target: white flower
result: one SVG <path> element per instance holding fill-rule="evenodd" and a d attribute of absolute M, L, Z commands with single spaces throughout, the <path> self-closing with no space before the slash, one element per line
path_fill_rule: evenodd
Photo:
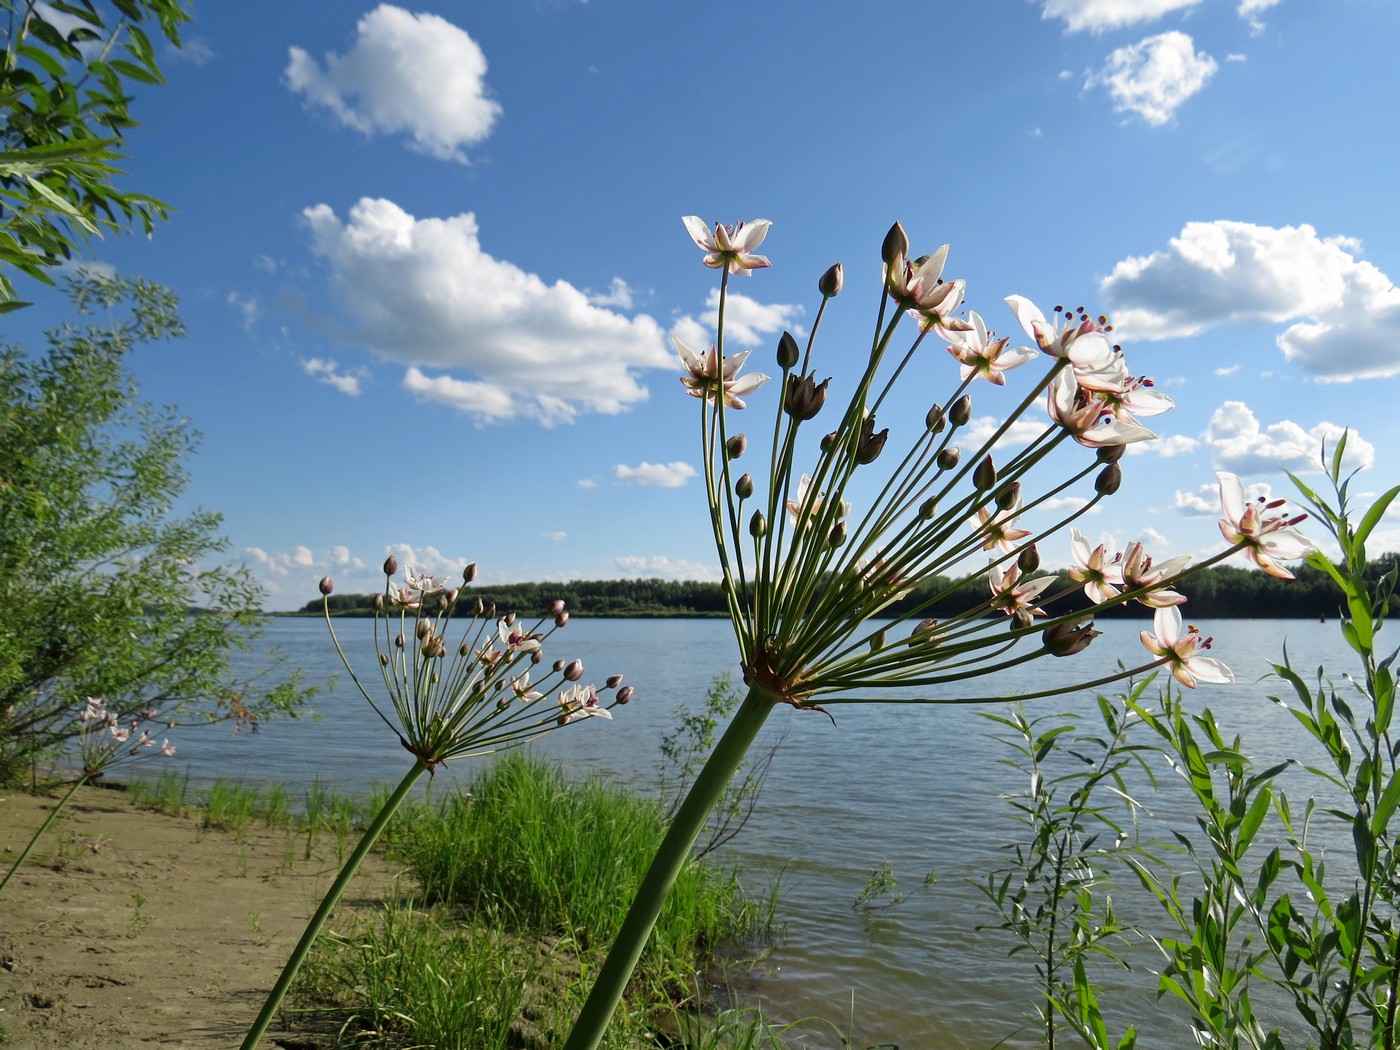
<path fill-rule="evenodd" d="M 1157 609 L 1154 618 L 1155 633 L 1144 630 L 1139 634 L 1142 644 L 1172 670 L 1173 676 L 1185 687 L 1194 689 L 1197 681 L 1212 683 L 1228 683 L 1234 680 L 1233 674 L 1227 666 L 1218 660 L 1200 655 L 1202 651 L 1210 648 L 1214 639 L 1202 636 L 1194 625 L 1188 627 L 1183 634 L 1181 613 L 1174 605 Z"/>
<path fill-rule="evenodd" d="M 748 223 L 740 222 L 730 227 L 715 223 L 712 233 L 708 224 L 697 216 L 683 216 L 683 222 L 695 243 L 707 253 L 703 261 L 706 266 L 716 269 L 727 268 L 730 274 L 750 276 L 752 270 L 772 266 L 768 258 L 752 252 L 762 243 L 771 224 L 770 220 L 758 219 Z"/>
<path fill-rule="evenodd" d="M 1312 541 L 1292 528 L 1307 517 L 1303 514 L 1288 516 L 1282 513 L 1266 516 L 1266 512 L 1282 508 L 1287 501 L 1280 499 L 1265 502 L 1262 497 L 1254 501 L 1246 501 L 1242 483 L 1235 474 L 1220 471 L 1217 476 L 1224 517 L 1219 522 L 1220 530 L 1229 543 L 1243 545 L 1243 553 L 1268 574 L 1284 579 L 1293 579 L 1294 575 L 1280 563 L 1284 560 L 1297 560 L 1319 550 Z"/>

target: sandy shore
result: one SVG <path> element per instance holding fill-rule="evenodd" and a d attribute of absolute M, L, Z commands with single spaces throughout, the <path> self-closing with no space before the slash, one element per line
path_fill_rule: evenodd
<path fill-rule="evenodd" d="M 195 816 L 174 816 L 135 809 L 124 792 L 85 787 L 74 798 L 0 897 L 0 1027 L 7 1035 L 0 1045 L 15 1050 L 92 1050 L 130 1047 L 227 1048 L 238 1045 L 338 866 L 336 837 L 321 833 L 306 861 L 304 835 L 256 824 L 242 833 L 203 829 Z M 6 871 L 59 798 L 0 792 L 0 874 Z M 372 856 L 351 888 L 339 914 L 371 907 L 392 893 L 398 871 Z M 317 1045 L 274 1026 L 263 1045 L 305 1049 Z"/>

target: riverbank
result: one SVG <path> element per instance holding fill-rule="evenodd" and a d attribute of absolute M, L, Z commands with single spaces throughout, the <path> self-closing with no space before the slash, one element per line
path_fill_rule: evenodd
<path fill-rule="evenodd" d="M 79 791 L 0 897 L 0 1045 L 37 1050 L 108 1050 L 114 1046 L 155 1046 L 223 1050 L 239 1042 L 339 866 L 335 837 L 323 835 L 306 858 L 305 837 L 275 828 L 249 826 L 234 832 L 202 827 L 201 818 L 137 809 L 126 792 L 87 786 Z M 59 798 L 7 791 L 0 795 L 0 861 L 6 870 Z M 341 909 L 344 915 L 367 911 L 394 894 L 402 869 L 375 855 L 368 860 Z M 273 1026 L 273 1038 L 289 1035 Z"/>

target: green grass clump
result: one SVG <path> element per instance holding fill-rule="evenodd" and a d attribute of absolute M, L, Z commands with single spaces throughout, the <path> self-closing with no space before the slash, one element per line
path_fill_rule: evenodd
<path fill-rule="evenodd" d="M 573 783 L 555 766 L 517 754 L 501 757 L 461 795 L 406 806 L 385 836 L 386 848 L 422 889 L 416 904 L 391 904 L 355 932 L 328 940 L 314 950 L 293 993 L 294 1013 L 339 1036 L 339 1046 L 434 1047 L 438 1050 L 544 1050 L 562 1043 L 667 825 L 662 806 L 594 779 Z M 771 931 L 774 894 L 755 905 L 744 894 L 734 872 L 692 861 L 682 873 L 632 988 L 605 1041 L 609 1050 L 675 1045 L 682 1025 L 688 1023 L 697 1047 L 776 1047 L 757 1035 L 771 1031 L 748 1017 L 738 1026 L 732 1016 L 717 1029 L 689 1024 L 679 1003 L 694 1002 L 713 948 L 751 941 Z M 670 1033 L 658 1043 L 657 1028 Z"/>
<path fill-rule="evenodd" d="M 351 935 L 328 937 L 315 951 L 299 979 L 294 998 L 318 1004 L 312 1015 L 338 1033 L 342 1045 L 359 1044 L 400 1047 L 433 1047 L 443 1050 L 487 1050 L 510 1047 L 510 1029 L 523 1012 L 527 990 L 535 981 L 539 967 L 535 957 L 497 932 L 481 926 L 442 922 L 431 912 L 420 911 L 407 904 L 387 904 L 375 921 Z"/>
<path fill-rule="evenodd" d="M 608 947 L 667 828 L 661 806 L 595 779 L 571 783 L 558 768 L 519 754 L 502 757 L 467 792 L 433 808 L 419 808 L 400 824 L 392 839 L 391 852 L 408 863 L 428 900 L 448 902 L 471 913 L 491 911 L 516 930 L 539 935 L 564 932 L 583 950 Z M 677 880 L 648 951 L 653 968 L 689 973 L 708 946 L 745 940 L 768 930 L 773 916 L 746 898 L 734 872 L 691 861 Z"/>

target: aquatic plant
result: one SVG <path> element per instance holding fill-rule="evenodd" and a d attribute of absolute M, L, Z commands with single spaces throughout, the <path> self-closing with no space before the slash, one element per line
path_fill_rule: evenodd
<path fill-rule="evenodd" d="M 630 702 L 634 689 L 612 674 L 602 687 L 580 684 L 584 671 L 582 661 L 559 659 L 536 681 L 530 671 L 543 663 L 545 642 L 569 621 L 563 601 L 555 601 L 548 615 L 529 625 L 513 611 L 498 615 L 494 604 L 475 599 L 467 603 L 467 620 L 456 642 L 447 640 L 459 607 L 460 587 L 448 587 L 445 580 L 407 568 L 401 582 L 395 582 L 398 560 L 391 556 L 384 562 L 385 589 L 376 599 L 373 623 L 375 659 L 386 699 L 376 699 L 342 646 L 326 600 L 335 588 L 330 576 L 320 581 L 324 615 L 331 637 L 352 682 L 414 760 L 411 768 L 379 809 L 316 910 L 241 1047 L 252 1050 L 264 1034 L 312 946 L 363 861 L 422 774 L 453 758 L 490 754 L 517 745 L 567 724 L 612 718 L 611 708 Z M 475 563 L 462 572 L 463 587 L 475 580 Z"/>
<path fill-rule="evenodd" d="M 674 880 L 714 804 L 771 712 L 779 706 L 827 714 L 844 703 L 976 703 L 999 700 L 995 678 L 1011 667 L 1044 658 L 1070 658 L 1094 642 L 1093 616 L 1101 608 L 1136 601 L 1159 608 L 1153 631 L 1142 634 L 1149 658 L 1108 677 L 1032 692 L 1025 699 L 1090 688 L 1167 665 L 1183 683 L 1229 680 L 1229 668 L 1205 655 L 1211 639 L 1180 626 L 1173 586 L 1182 576 L 1242 550 L 1269 572 L 1313 549 L 1278 505 L 1244 505 L 1242 483 L 1222 475 L 1227 550 L 1195 567 L 1174 561 L 1157 567 L 1139 545 L 1128 560 L 1074 541 L 1089 607 L 1049 616 L 1055 576 L 1038 574 L 1041 543 L 1066 529 L 1120 489 L 1124 446 L 1156 436 L 1140 421 L 1173 407 L 1149 379 L 1132 373 L 1105 317 L 1057 307 L 1049 318 L 1024 295 L 1004 300 L 1034 347 L 1009 347 L 975 311 L 962 316 L 966 282 L 945 277 L 949 246 L 912 258 L 906 231 L 896 222 L 881 244 L 880 297 L 870 347 L 849 398 L 828 424 L 812 425 L 829 407 L 830 377 L 818 379 L 813 350 L 825 314 L 846 283 L 840 262 L 817 280 L 821 300 L 803 347 L 789 332 L 779 341 L 771 438 L 764 452 L 734 421 L 772 376 L 742 370 L 751 353 L 725 348 L 729 278 L 772 265 L 756 252 L 771 226 L 767 220 L 712 226 L 690 215 L 684 225 L 720 279 L 715 341 L 705 353 L 676 340 L 685 392 L 698 400 L 705 498 L 748 693 L 683 801 L 565 1048 L 594 1050 Z M 941 342 L 959 365 L 959 377 L 946 399 L 920 408 L 918 419 L 897 434 L 881 423 L 894 386 L 914 373 L 919 352 Z M 974 419 L 971 388 L 981 378 L 998 393 L 1012 389 L 1007 373 L 1041 358 L 1049 366 L 998 419 Z M 973 580 L 983 596 L 953 616 L 932 619 L 933 606 Z M 1043 399 L 1049 419 L 1038 426 L 1023 418 Z M 1020 524 L 1036 512 L 1052 518 L 1039 530 Z M 1027 434 L 1020 450 L 1003 454 L 1001 445 Z M 758 459 L 757 477 L 740 466 L 746 454 Z"/>

